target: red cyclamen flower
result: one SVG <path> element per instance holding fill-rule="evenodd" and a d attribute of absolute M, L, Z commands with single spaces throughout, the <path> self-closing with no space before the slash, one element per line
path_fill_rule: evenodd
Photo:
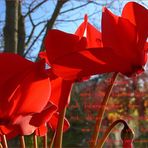
<path fill-rule="evenodd" d="M 123 9 L 121 17 L 117 16 L 113 14 L 106 8 L 104 8 L 102 19 L 102 37 L 103 47 L 107 47 L 115 53 L 117 55 L 114 58 L 118 57 L 122 64 L 119 66 L 122 67 L 122 73 L 130 76 L 131 75 L 135 73 L 139 73 L 143 71 L 143 66 L 145 65 L 147 58 L 145 47 L 146 45 L 146 40 L 148 36 L 148 10 L 142 6 L 134 2 L 128 2 Z M 145 18 L 144 20 L 142 19 Z"/>
<path fill-rule="evenodd" d="M 129 75 L 141 72 L 142 68 L 145 63 L 140 61 L 145 61 L 146 54 L 143 45 L 145 44 L 147 35 L 147 29 L 145 24 L 136 23 L 132 24 L 128 19 L 124 17 L 120 17 L 116 16 L 110 12 L 105 8 L 103 13 L 102 24 L 102 34 L 94 27 L 87 21 L 87 15 L 84 21 L 77 30 L 75 35 L 66 33 L 58 30 L 50 30 L 47 35 L 45 39 L 45 46 L 47 54 L 43 53 L 41 55 L 46 59 L 47 63 L 51 66 L 51 70 L 55 78 L 51 80 L 53 83 L 53 87 L 56 86 L 54 82 L 59 81 L 57 85 L 60 89 L 57 94 L 58 94 L 55 100 L 58 108 L 62 108 L 68 104 L 68 98 L 70 91 L 71 86 L 73 82 L 77 81 L 94 74 L 99 74 L 109 72 L 120 72 L 126 75 Z M 123 12 L 125 13 L 128 10 L 132 11 L 134 17 L 138 17 L 137 12 L 142 10 L 142 15 L 147 16 L 147 10 L 143 7 L 136 3 L 128 3 L 125 7 Z M 143 42 L 140 43 L 137 41 L 138 33 L 141 34 L 141 38 L 143 38 Z M 62 84 L 65 85 L 65 89 L 67 93 L 64 95 L 62 90 L 61 92 Z M 145 30 L 145 34 L 139 29 L 138 29 L 141 25 Z M 67 96 L 62 99 L 58 95 L 62 96 Z M 140 44 L 139 48 L 136 47 L 137 43 Z M 112 27 L 107 27 L 109 23 Z M 132 8 L 136 6 L 136 10 Z M 134 56 L 139 54 L 142 56 Z"/>
<path fill-rule="evenodd" d="M 49 100 L 51 90 L 50 81 L 49 77 L 48 76 L 45 71 L 44 67 L 45 65 L 44 60 L 42 60 L 36 63 L 34 63 L 23 58 L 15 54 L 0 53 L 0 67 L 1 71 L 0 76 L 0 94 L 1 92 L 0 101 L 0 124 L 1 132 L 4 134 L 10 134 L 14 127 L 15 131 L 16 129 L 18 134 L 22 134 L 24 135 L 32 133 L 37 127 L 33 124 L 31 126 L 30 121 L 31 120 L 35 120 L 36 114 L 42 113 L 42 115 L 45 107 L 48 108 L 47 104 Z M 50 110 L 50 114 L 56 110 L 56 107 L 51 103 L 52 109 Z M 40 122 L 44 120 L 42 116 L 41 115 Z"/>

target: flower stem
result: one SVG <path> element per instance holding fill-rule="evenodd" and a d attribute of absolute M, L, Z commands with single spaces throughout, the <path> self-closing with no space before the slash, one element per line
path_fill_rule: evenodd
<path fill-rule="evenodd" d="M 34 144 L 34 148 L 38 148 L 37 136 L 36 136 L 34 132 L 33 138 Z"/>
<path fill-rule="evenodd" d="M 56 133 L 54 133 L 49 145 L 49 148 L 53 148 L 54 141 Z"/>
<path fill-rule="evenodd" d="M 46 133 L 44 137 L 43 135 L 43 148 L 47 148 L 47 135 Z"/>
<path fill-rule="evenodd" d="M 21 148 L 26 148 L 25 143 L 25 141 L 24 136 L 20 136 L 20 142 Z"/>
<path fill-rule="evenodd" d="M 5 135 L 2 135 L 2 140 L 3 148 L 8 148 L 7 140 Z"/>
<path fill-rule="evenodd" d="M 0 142 L 0 148 L 3 148 L 2 144 Z"/>
<path fill-rule="evenodd" d="M 99 140 L 99 141 L 95 148 L 101 148 L 103 145 L 106 139 L 109 135 L 114 127 L 119 123 L 123 123 L 125 127 L 126 125 L 127 127 L 127 123 L 123 120 L 119 119 L 121 120 L 117 120 L 111 124 L 107 130 L 105 132 L 101 140 Z"/>
<path fill-rule="evenodd" d="M 63 131 L 64 119 L 66 112 L 66 107 L 64 107 L 64 108 L 59 114 L 59 118 L 57 128 L 55 139 L 54 143 L 54 147 L 57 148 L 62 148 L 62 143 L 63 135 Z"/>
<path fill-rule="evenodd" d="M 90 146 L 90 148 L 94 148 L 97 142 L 98 137 L 100 130 L 100 128 L 104 114 L 107 102 L 108 102 L 109 98 L 111 92 L 115 81 L 118 75 L 118 73 L 114 73 L 111 79 L 111 81 L 110 85 L 109 85 L 105 95 L 101 104 L 101 108 L 99 108 L 98 114 L 96 120 L 95 126 L 92 136 Z"/>

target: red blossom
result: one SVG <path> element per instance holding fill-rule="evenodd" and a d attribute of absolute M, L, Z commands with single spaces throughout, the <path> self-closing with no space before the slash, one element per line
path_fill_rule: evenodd
<path fill-rule="evenodd" d="M 41 135 L 47 131 L 44 129 L 45 122 L 55 130 L 58 122 L 58 114 L 63 108 L 69 104 L 69 97 L 71 89 L 73 83 L 84 78 L 89 78 L 91 75 L 112 72 L 120 72 L 128 76 L 137 73 L 141 73 L 145 64 L 147 59 L 146 54 L 147 45 L 146 41 L 148 34 L 148 10 L 134 2 L 129 2 L 124 8 L 121 17 L 114 15 L 106 8 L 104 8 L 102 19 L 102 33 L 87 21 L 87 17 L 86 15 L 84 21 L 77 30 L 75 34 L 71 34 L 58 30 L 52 30 L 48 31 L 45 42 L 46 53 L 41 53 L 40 56 L 46 60 L 50 67 L 49 69 L 45 69 L 45 64 L 44 59 L 34 63 L 14 54 L 8 54 L 4 53 L 0 54 L 0 69 L 2 69 L 0 75 L 0 118 L 0 125 L 1 133 L 11 137 L 17 134 L 22 134 L 24 135 L 32 133 L 35 129 Z M 64 131 L 70 126 L 68 122 L 65 118 Z"/>
<path fill-rule="evenodd" d="M 80 40 L 82 37 L 86 37 L 87 43 L 87 48 L 95 48 L 102 47 L 102 41 L 101 32 L 97 29 L 91 24 L 88 22 L 88 17 L 89 16 L 85 15 L 84 20 L 85 21 L 81 24 L 80 25 L 76 31 L 75 34 L 79 36 Z"/>
<path fill-rule="evenodd" d="M 34 120 L 34 117 L 36 117 L 36 114 L 40 113 L 44 114 L 42 112 L 47 105 L 51 92 L 50 80 L 44 69 L 45 64 L 43 60 L 40 61 L 36 63 L 31 62 L 15 54 L 11 54 L 4 53 L 0 54 L 0 69 L 2 69 L 0 75 L 0 94 L 1 92 L 0 101 L 0 127 L 1 129 L 1 125 L 6 127 L 6 129 L 9 127 L 13 128 L 14 126 L 15 130 L 17 125 L 17 132 L 20 134 L 27 135 L 33 132 L 36 128 L 36 127 L 37 126 L 29 124 L 30 120 Z M 4 130 L 4 127 L 3 130 L 3 134 L 7 134 L 12 130 Z M 42 116 L 40 120 L 42 120 Z M 54 106 L 52 103 L 51 104 Z"/>
<path fill-rule="evenodd" d="M 143 67 L 145 63 L 146 54 L 144 48 L 146 42 L 147 34 L 147 28 L 148 22 L 145 21 L 146 25 L 142 23 L 134 24 L 124 17 L 119 17 L 113 14 L 106 8 L 104 8 L 102 19 L 102 39 L 99 31 L 87 22 L 86 17 L 85 20 L 77 30 L 76 35 L 63 32 L 59 30 L 50 30 L 47 35 L 45 39 L 45 46 L 47 54 L 47 57 L 53 72 L 58 76 L 64 79 L 69 80 L 75 80 L 80 79 L 83 77 L 98 74 L 112 72 L 120 72 L 125 75 L 129 76 L 133 74 L 143 72 Z M 132 8 L 135 18 L 138 12 L 143 16 L 147 17 L 148 10 L 141 6 L 133 10 L 132 7 L 127 8 L 131 10 Z M 126 10 L 127 5 L 132 5 L 129 3 L 125 6 L 124 13 Z M 140 29 L 141 25 L 144 29 L 145 33 Z M 138 5 L 140 5 L 134 2 L 133 6 Z M 86 34 L 86 38 L 82 37 Z M 97 43 L 98 39 L 101 42 Z M 138 37 L 142 38 L 137 40 Z"/>
<path fill-rule="evenodd" d="M 128 76 L 132 74 L 138 73 L 142 72 L 143 64 L 146 64 L 140 61 L 145 59 L 146 54 L 143 45 L 139 50 L 137 47 L 137 34 L 141 32 L 141 31 L 137 26 L 125 18 L 116 16 L 109 11 L 105 8 L 103 13 L 102 20 L 102 33 L 93 26 L 87 21 L 87 16 L 85 16 L 84 22 L 80 25 L 75 34 L 70 34 L 63 32 L 59 30 L 50 30 L 47 35 L 45 39 L 45 43 L 46 53 L 44 52 L 39 55 L 44 58 L 51 68 L 52 77 L 50 74 L 51 82 L 51 86 L 53 89 L 58 91 L 53 91 L 53 97 L 49 98 L 58 106 L 59 111 L 67 105 L 69 101 L 68 97 L 70 93 L 71 86 L 75 81 L 83 79 L 84 77 L 88 77 L 94 74 L 99 74 L 109 72 L 120 72 Z M 123 13 L 128 9 L 133 10 L 133 7 L 126 7 L 132 4 L 128 3 L 125 7 Z M 147 16 L 147 11 L 144 7 L 140 6 L 140 9 L 143 9 L 143 15 Z M 135 15 L 137 15 L 136 11 L 140 11 L 139 9 L 139 5 L 135 3 L 132 5 L 138 5 L 138 10 L 132 12 Z M 142 33 L 141 37 L 145 38 L 141 44 L 145 45 L 146 39 Z M 145 28 L 145 32 L 147 32 L 146 25 L 140 25 Z M 139 54 L 143 56 L 138 57 Z M 66 91 L 60 91 L 64 89 Z M 107 25 L 110 24 L 110 27 Z M 61 88 L 59 89 L 55 89 L 56 88 Z"/>
<path fill-rule="evenodd" d="M 146 40 L 148 36 L 148 27 L 147 29 L 148 23 L 148 10 L 142 6 L 134 2 L 128 2 L 123 9 L 121 17 L 117 16 L 112 13 L 106 8 L 104 8 L 102 19 L 102 37 L 103 47 L 106 47 L 111 48 L 116 55 L 117 56 L 113 58 L 119 57 L 120 59 L 121 60 L 117 62 L 124 61 L 122 62 L 124 63 L 119 66 L 123 68 L 122 73 L 127 75 L 129 76 L 136 73 L 140 73 L 143 71 L 143 67 L 147 61 L 147 57 L 145 48 Z M 142 19 L 145 18 L 144 20 Z"/>
<path fill-rule="evenodd" d="M 48 131 L 48 127 L 49 127 L 54 131 L 56 131 L 58 121 L 59 117 L 59 115 L 56 111 L 56 113 L 54 113 L 48 122 L 45 123 L 47 124 L 44 124 L 39 127 L 35 130 L 35 134 L 38 136 L 45 136 L 46 135 Z M 64 117 L 64 121 L 63 130 L 64 132 L 68 130 L 66 129 L 69 129 L 70 125 L 67 119 L 65 118 Z"/>
<path fill-rule="evenodd" d="M 56 113 L 51 117 L 53 118 L 50 118 L 50 119 L 47 123 L 50 128 L 54 131 L 56 131 L 57 127 L 58 119 L 59 119 L 59 115 L 60 114 Z M 64 121 L 63 130 L 64 132 L 68 130 L 66 129 L 69 129 L 70 125 L 67 119 L 65 118 L 64 117 Z"/>

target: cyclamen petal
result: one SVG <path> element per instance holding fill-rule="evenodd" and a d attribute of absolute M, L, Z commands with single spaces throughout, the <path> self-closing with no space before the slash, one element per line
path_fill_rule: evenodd
<path fill-rule="evenodd" d="M 85 15 L 84 20 L 85 21 L 81 24 L 80 25 L 77 29 L 75 33 L 75 34 L 79 36 L 79 38 L 86 37 L 87 41 L 87 48 L 93 48 L 102 47 L 102 45 L 101 32 L 98 30 L 92 25 L 88 22 L 88 18 L 87 15 Z"/>
<path fill-rule="evenodd" d="M 137 32 L 137 46 L 136 44 L 137 53 L 138 53 L 136 58 L 138 59 L 139 56 L 141 56 L 141 61 L 142 65 L 145 65 L 146 61 L 146 59 L 142 57 L 145 56 L 146 58 L 145 54 L 146 54 L 144 49 L 143 51 L 143 49 L 145 45 L 145 43 L 148 37 L 148 9 L 147 9 L 135 2 L 130 2 L 126 4 L 122 12 L 122 17 L 127 19 L 128 20 L 133 24 L 136 26 Z"/>
<path fill-rule="evenodd" d="M 89 76 L 96 74 L 100 74 L 110 72 L 120 72 L 125 75 L 130 76 L 135 73 L 140 74 L 143 70 L 143 60 L 145 60 L 146 55 L 143 51 L 145 49 L 137 50 L 137 27 L 131 22 L 125 18 L 114 15 L 109 10 L 105 8 L 103 13 L 102 20 L 102 33 L 89 23 L 86 15 L 84 21 L 78 28 L 75 35 L 69 34 L 59 30 L 53 30 L 49 31 L 46 37 L 45 42 L 45 46 L 47 54 L 42 54 L 43 56 L 50 65 L 51 66 L 51 70 L 56 77 L 51 81 L 59 82 L 54 87 L 60 88 L 56 94 L 57 102 L 55 102 L 59 107 L 68 104 L 66 103 L 60 105 L 59 100 L 65 100 L 60 98 L 61 90 L 60 84 L 63 80 L 63 84 L 69 81 L 72 83 L 78 80 L 80 80 L 86 77 L 89 78 Z M 85 36 L 87 43 L 87 47 L 83 41 Z M 69 83 L 66 88 L 70 87 Z M 68 92 L 71 92 L 67 88 Z M 60 38 L 55 38 L 58 36 Z M 67 93 L 67 98 L 69 94 Z M 110 27 L 107 26 L 110 24 Z M 96 41 L 99 40 L 99 42 Z M 68 102 L 68 97 L 67 102 Z"/>
<path fill-rule="evenodd" d="M 57 113 L 55 113 L 49 121 L 48 123 L 47 123 L 50 128 L 54 131 L 56 131 L 59 117 L 59 114 Z M 64 121 L 63 130 L 64 132 L 68 130 L 70 126 L 70 125 L 67 119 L 65 118 L 64 117 Z"/>
<path fill-rule="evenodd" d="M 50 30 L 47 35 L 45 39 L 45 44 L 48 60 L 50 64 L 51 64 L 57 59 L 64 56 L 67 56 L 73 52 L 80 51 L 78 50 L 83 50 L 84 47 L 86 47 L 86 39 L 84 38 L 79 39 L 79 37 L 75 35 L 71 34 L 65 34 L 64 32 L 57 30 Z"/>
<path fill-rule="evenodd" d="M 49 101 L 50 93 L 50 81 L 48 75 L 47 75 L 44 67 L 45 65 L 44 61 L 42 60 L 36 63 L 31 62 L 17 55 L 13 54 L 1 53 L 0 56 L 0 69 L 2 69 L 2 73 L 0 73 L 2 80 L 0 84 L 0 88 L 2 88 L 0 91 L 1 92 L 0 101 L 0 123 L 1 125 L 5 125 L 7 126 L 12 125 L 12 127 L 16 125 L 21 127 L 19 128 L 22 130 L 18 131 L 22 134 L 29 134 L 34 131 L 36 127 L 33 127 L 35 126 L 29 124 L 30 121 L 34 114 L 42 112 L 42 111 L 48 102 Z M 22 121 L 26 122 L 25 127 L 24 125 Z M 5 91 L 6 88 L 9 91 Z"/>
<path fill-rule="evenodd" d="M 141 39 L 142 42 L 145 42 L 147 37 L 148 37 L 148 10 L 142 6 L 135 2 L 130 2 L 128 3 L 127 3 L 123 9 L 122 13 L 122 17 L 126 18 L 128 20 L 133 24 L 136 26 L 138 34 L 138 43 Z M 144 38 L 142 39 L 139 38 Z M 142 46 L 141 48 L 143 48 Z"/>
<path fill-rule="evenodd" d="M 1 135 L 6 135 L 6 137 L 8 140 L 13 138 L 18 135 L 19 135 L 20 131 L 19 132 L 19 127 L 15 125 L 16 126 L 12 125 L 0 125 L 0 130 L 1 128 L 0 135 L 0 142 L 1 140 Z"/>
<path fill-rule="evenodd" d="M 86 38 L 87 34 L 86 31 L 87 33 L 86 29 L 88 25 L 88 17 L 86 14 L 84 17 L 84 23 L 83 21 L 77 29 L 75 33 L 75 35 L 79 36 L 79 40 L 80 39 L 85 36 Z"/>
<path fill-rule="evenodd" d="M 123 18 L 117 16 L 112 13 L 106 8 L 105 7 L 102 16 L 102 37 L 103 47 L 105 47 L 112 48 L 117 55 L 122 58 L 127 58 L 124 60 L 131 60 L 132 63 L 134 57 L 135 57 L 136 52 L 135 51 L 137 38 L 136 27 L 127 20 Z"/>
<path fill-rule="evenodd" d="M 40 136 L 45 136 L 47 133 L 48 132 L 47 127 L 49 127 L 54 131 L 56 131 L 57 127 L 58 121 L 59 116 L 58 113 L 54 113 L 50 119 L 47 123 L 47 125 L 42 125 L 38 128 L 36 129 L 35 134 L 35 135 Z M 65 118 L 64 117 L 64 122 L 63 131 L 65 132 L 69 129 L 70 125 L 67 119 Z"/>
<path fill-rule="evenodd" d="M 51 86 L 51 90 L 52 90 L 51 92 L 50 101 L 54 103 L 57 107 L 58 105 L 58 111 L 60 112 L 65 107 L 69 104 L 69 98 L 73 82 L 73 81 L 64 80 L 60 77 L 57 77 L 56 75 L 51 72 L 50 74 Z"/>
<path fill-rule="evenodd" d="M 49 97 L 49 102 L 48 103 L 40 113 L 37 113 L 33 114 L 33 116 L 30 121 L 29 123 L 32 125 L 37 126 L 35 127 L 39 127 L 41 125 L 45 124 L 47 121 L 48 123 L 48 121 L 57 110 L 57 106 L 59 106 L 55 104 L 51 104 L 51 100 Z"/>
<path fill-rule="evenodd" d="M 35 135 L 38 136 L 45 136 L 47 134 L 48 130 L 47 125 L 44 124 L 42 125 L 35 130 Z"/>
<path fill-rule="evenodd" d="M 130 62 L 131 72 L 125 71 L 123 74 L 130 76 L 137 73 L 138 74 L 142 72 L 143 72 L 143 67 L 147 61 L 146 54 L 144 47 L 146 40 L 148 34 L 147 33 L 148 30 L 145 24 L 139 22 L 137 23 L 133 23 L 132 19 L 128 20 L 124 15 L 124 17 L 120 17 L 116 16 L 110 12 L 107 8 L 105 8 L 103 13 L 102 20 L 102 38 L 103 46 L 111 48 L 120 56 L 121 60 L 125 60 L 128 64 Z M 140 11 L 133 11 L 133 6 L 135 6 L 136 5 L 131 5 L 131 3 L 126 3 L 128 4 L 125 6 L 124 13 L 125 11 L 127 15 L 128 10 L 133 12 L 131 16 L 139 19 L 137 12 L 142 12 Z M 141 17 L 142 16 L 147 18 L 147 15 L 148 11 L 143 7 L 138 4 L 136 4 L 137 8 L 143 9 Z M 147 31 L 146 32 L 146 34 L 141 31 L 143 30 Z M 107 27 L 109 23 L 110 27 Z M 142 30 L 140 28 L 144 28 Z"/>

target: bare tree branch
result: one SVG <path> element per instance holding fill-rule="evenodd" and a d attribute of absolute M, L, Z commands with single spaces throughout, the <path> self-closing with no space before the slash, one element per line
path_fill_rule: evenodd
<path fill-rule="evenodd" d="M 47 27 L 46 34 L 48 30 L 52 29 L 53 26 L 55 22 L 57 17 L 59 14 L 62 7 L 65 3 L 69 1 L 70 0 L 62 0 L 60 1 L 58 0 L 56 7 L 53 13 L 51 18 L 47 23 Z"/>
<path fill-rule="evenodd" d="M 30 42 L 33 36 L 35 30 L 37 26 L 38 26 L 48 21 L 43 21 L 39 22 L 36 24 L 35 25 L 31 16 L 31 14 L 29 14 L 29 18 L 32 26 L 32 29 L 29 36 L 28 37 L 27 41 L 26 42 L 25 44 L 27 47 Z"/>
<path fill-rule="evenodd" d="M 38 35 L 34 40 L 30 46 L 24 54 L 23 56 L 25 57 L 31 49 L 35 43 L 39 38 L 40 37 L 47 27 L 46 25 L 45 25 Z"/>
<path fill-rule="evenodd" d="M 92 1 L 88 1 L 88 2 L 82 5 L 72 8 L 69 9 L 61 12 L 58 14 L 63 14 L 68 12 L 71 11 L 84 7 L 91 3 L 92 3 Z"/>
<path fill-rule="evenodd" d="M 84 18 L 84 16 L 81 17 L 76 19 L 67 19 L 69 20 L 63 19 L 58 19 L 55 21 L 60 22 L 75 22 L 81 20 L 85 19 Z M 88 15 L 88 17 L 91 17 L 96 14 L 102 11 L 98 11 L 96 12 L 91 13 L 93 14 Z"/>
<path fill-rule="evenodd" d="M 31 14 L 29 14 L 29 19 L 30 21 L 32 26 L 34 27 L 35 25 L 32 18 Z"/>
<path fill-rule="evenodd" d="M 30 22 L 32 26 L 32 29 L 29 36 L 28 37 L 27 41 L 26 42 L 25 44 L 27 47 L 30 42 L 33 36 L 35 30 L 37 26 L 43 23 L 44 22 L 45 24 L 45 21 L 42 21 L 36 24 L 34 22 L 32 18 L 31 13 L 28 13 L 29 18 Z M 36 6 L 34 8 L 38 8 L 39 6 L 45 2 L 47 2 L 45 0 L 44 1 L 40 3 Z M 36 1 L 34 1 L 30 4 L 29 11 L 27 12 L 33 12 L 31 8 L 31 5 Z M 34 10 L 36 9 L 32 9 Z M 47 22 L 47 21 L 46 20 L 46 22 Z"/>
<path fill-rule="evenodd" d="M 108 7 L 112 5 L 113 2 L 114 4 L 115 0 L 112 0 L 112 1 L 108 3 L 106 2 L 105 6 Z M 92 1 L 93 4 L 100 6 L 104 5 L 102 4 L 101 4 L 95 1 Z"/>
<path fill-rule="evenodd" d="M 33 27 L 29 36 L 25 44 L 27 47 L 30 42 L 34 33 L 35 27 Z"/>
<path fill-rule="evenodd" d="M 44 50 L 44 42 L 43 44 L 46 35 L 48 31 L 48 30 L 52 29 L 53 26 L 59 14 L 62 7 L 65 3 L 69 1 L 70 0 L 59 0 L 61 1 L 58 0 L 55 8 L 51 18 L 47 23 L 47 26 L 46 30 L 45 35 L 43 38 L 40 50 Z"/>
<path fill-rule="evenodd" d="M 29 44 L 34 33 L 35 27 L 35 25 L 32 18 L 30 12 L 29 15 L 28 13 L 29 17 L 32 27 L 32 29 L 28 38 L 25 44 L 27 46 Z"/>
<path fill-rule="evenodd" d="M 31 13 L 33 12 L 42 5 L 49 0 L 43 0 L 43 1 L 37 4 L 36 6 L 31 9 L 30 8 L 32 4 L 31 2 L 29 9 L 29 11 L 23 16 L 26 17 Z"/>

